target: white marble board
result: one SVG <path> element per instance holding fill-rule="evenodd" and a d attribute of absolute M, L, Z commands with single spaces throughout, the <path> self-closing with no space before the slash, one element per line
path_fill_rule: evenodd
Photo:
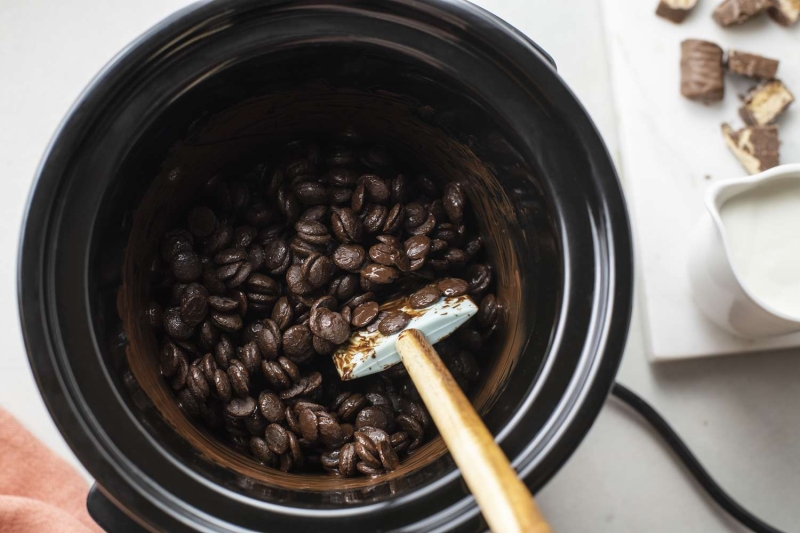
<path fill-rule="evenodd" d="M 724 144 L 720 132 L 720 123 L 727 122 L 736 128 L 744 125 L 738 116 L 739 98 L 755 81 L 726 75 L 726 93 L 723 103 L 704 105 L 681 98 L 679 90 L 680 42 L 688 37 L 714 41 L 726 50 L 733 48 L 780 59 L 778 76 L 800 98 L 800 24 L 784 29 L 765 15 L 736 28 L 721 28 L 710 18 L 717 1 L 700 0 L 697 8 L 683 24 L 677 25 L 655 16 L 656 1 L 603 0 L 621 155 L 621 167 L 636 240 L 638 284 L 650 360 L 660 361 L 743 352 L 752 352 L 800 346 L 800 334 L 755 341 L 737 339 L 708 321 L 696 308 L 692 300 L 686 265 L 688 235 L 703 211 L 703 195 L 709 184 L 720 179 L 745 175 L 745 171 Z M 800 163 L 800 104 L 795 103 L 779 121 L 782 163 Z"/>

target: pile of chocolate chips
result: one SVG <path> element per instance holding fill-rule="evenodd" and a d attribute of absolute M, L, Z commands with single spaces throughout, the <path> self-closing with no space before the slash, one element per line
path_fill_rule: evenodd
<path fill-rule="evenodd" d="M 443 189 L 425 175 L 407 176 L 384 148 L 336 144 L 321 148 L 313 142 L 296 141 L 278 149 L 278 164 L 259 164 L 245 172 L 214 176 L 203 188 L 181 226 L 164 234 L 151 280 L 154 299 L 146 313 L 160 340 L 160 369 L 185 413 L 235 449 L 268 466 L 294 472 L 326 472 L 340 476 L 377 475 L 397 468 L 403 457 L 414 452 L 436 432 L 414 386 L 401 364 L 363 380 L 341 382 L 329 355 L 358 328 L 376 328 L 387 336 L 406 326 L 406 315 L 381 311 L 378 304 L 400 294 L 412 295 L 411 304 L 424 308 L 443 295 L 469 294 L 480 306 L 477 316 L 435 347 L 462 388 L 466 390 L 491 362 L 485 353 L 485 342 L 496 328 L 499 315 L 490 266 L 483 261 L 481 238 L 467 224 L 465 195 L 458 183 L 447 183 Z"/>

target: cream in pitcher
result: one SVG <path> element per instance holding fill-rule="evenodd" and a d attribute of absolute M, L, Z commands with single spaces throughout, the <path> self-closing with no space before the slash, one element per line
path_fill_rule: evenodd
<path fill-rule="evenodd" d="M 745 338 L 758 338 L 800 332 L 800 165 L 782 165 L 753 176 L 720 181 L 710 186 L 705 199 L 707 210 L 693 232 L 688 262 L 690 279 L 696 304 L 707 318 L 734 335 Z"/>
<path fill-rule="evenodd" d="M 720 215 L 727 242 L 730 260 L 741 281 L 754 297 L 780 313 L 794 317 L 800 317 L 800 177 L 789 177 L 763 183 L 757 187 L 734 196 L 721 206 Z"/>

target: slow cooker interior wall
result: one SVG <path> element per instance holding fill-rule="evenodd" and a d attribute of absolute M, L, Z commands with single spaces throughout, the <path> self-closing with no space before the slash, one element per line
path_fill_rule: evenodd
<path fill-rule="evenodd" d="M 372 141 L 380 141 L 404 158 L 417 161 L 438 179 L 462 181 L 476 210 L 498 282 L 498 295 L 506 304 L 507 315 L 494 347 L 502 356 L 473 398 L 484 412 L 497 397 L 526 341 L 534 321 L 531 311 L 536 307 L 522 303 L 535 293 L 536 266 L 540 260 L 539 238 L 553 242 L 552 235 L 524 234 L 524 218 L 542 215 L 531 211 L 530 196 L 509 197 L 491 171 L 519 171 L 522 182 L 531 179 L 523 167 L 507 164 L 514 151 L 494 130 L 474 130 L 476 144 L 489 144 L 480 161 L 469 147 L 470 135 L 455 135 L 453 125 L 479 127 L 490 121 L 485 116 L 476 120 L 475 110 L 451 105 L 449 113 L 407 97 L 404 91 L 424 78 L 416 77 L 397 81 L 390 87 L 404 96 L 376 89 L 342 88 L 317 79 L 299 89 L 247 99 L 212 116 L 207 114 L 190 127 L 188 121 L 198 118 L 184 114 L 185 124 L 162 125 L 132 151 L 137 161 L 163 164 L 154 182 L 143 171 L 148 165 L 122 169 L 121 175 L 134 176 L 138 194 L 129 194 L 122 185 L 113 196 L 139 200 L 142 190 L 148 189 L 142 204 L 128 211 L 134 218 L 109 227 L 132 231 L 126 254 L 125 286 L 118 304 L 126 325 L 128 359 L 140 385 L 164 417 L 202 456 L 188 454 L 183 441 L 176 438 L 150 408 L 142 413 L 142 420 L 163 444 L 176 449 L 178 455 L 220 480 L 220 470 L 206 462 L 240 474 L 229 477 L 227 483 L 269 499 L 278 495 L 266 487 L 300 490 L 329 491 L 374 487 L 354 499 L 363 500 L 401 492 L 438 476 L 452 467 L 439 438 L 409 459 L 400 470 L 380 480 L 336 480 L 271 471 L 219 445 L 186 421 L 157 372 L 155 335 L 143 323 L 140 310 L 148 300 L 145 274 L 159 237 L 185 209 L 199 183 L 243 159 L 255 158 L 271 141 L 281 142 L 294 137 L 314 136 L 323 139 L 340 135 L 345 124 Z M 236 87 L 228 99 L 241 98 L 244 84 L 234 84 L 219 77 L 193 89 L 195 102 L 204 100 L 196 94 L 205 89 L 205 109 L 219 110 L 219 93 L 207 88 Z M 502 427 L 515 411 L 513 397 L 488 413 L 487 422 L 494 428 Z M 188 130 L 188 138 L 172 147 L 164 162 L 167 137 Z M 535 371 L 544 354 L 542 349 L 536 360 L 525 357 L 526 374 Z M 339 72 L 352 70 L 354 60 L 340 60 Z M 442 97 L 430 89 L 436 85 L 428 82 L 427 94 L 433 102 Z M 512 249 L 510 242 L 527 242 L 527 249 Z M 400 78 L 409 71 L 394 66 L 394 73 Z M 535 341 L 543 348 L 547 344 L 541 338 Z M 495 162 L 485 156 L 495 154 Z M 360 68 L 366 59 L 358 58 Z"/>

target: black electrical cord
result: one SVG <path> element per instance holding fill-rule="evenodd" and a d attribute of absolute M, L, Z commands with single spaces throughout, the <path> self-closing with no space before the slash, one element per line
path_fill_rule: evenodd
<path fill-rule="evenodd" d="M 739 522 L 756 533 L 781 533 L 780 530 L 768 524 L 749 512 L 727 494 L 709 474 L 686 445 L 666 421 L 652 407 L 636 394 L 621 384 L 615 382 L 611 394 L 638 412 L 656 430 L 687 468 L 700 485 L 717 504 Z"/>

